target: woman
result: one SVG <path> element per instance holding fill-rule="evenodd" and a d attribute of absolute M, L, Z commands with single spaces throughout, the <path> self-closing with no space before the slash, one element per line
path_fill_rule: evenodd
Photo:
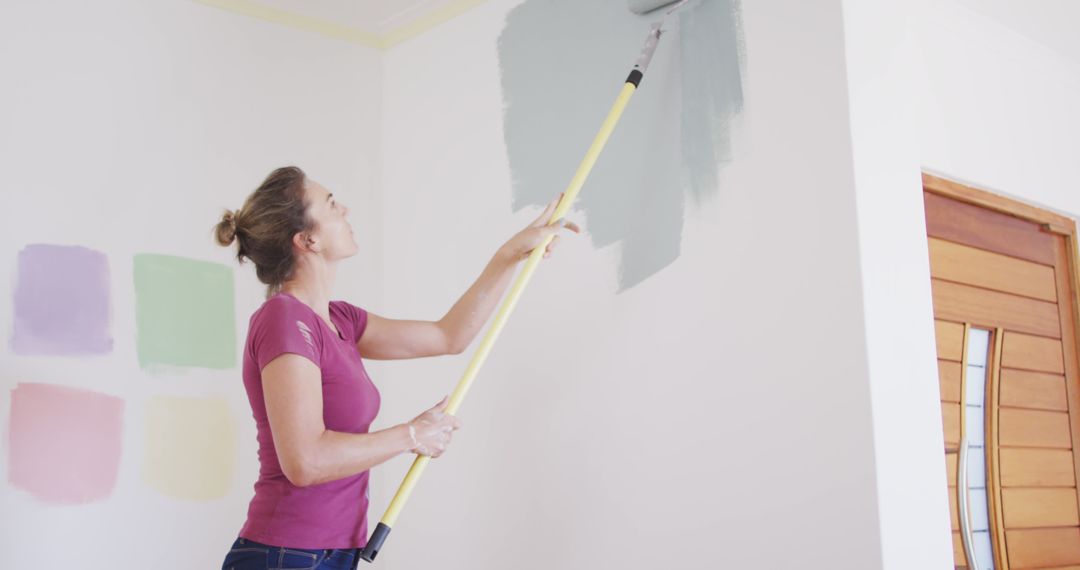
<path fill-rule="evenodd" d="M 244 354 L 243 379 L 256 423 L 260 472 L 245 524 L 223 563 L 223 569 L 314 568 L 323 569 L 354 568 L 367 538 L 368 469 L 405 452 L 439 458 L 461 421 L 444 412 L 448 398 L 406 423 L 375 432 L 368 432 L 380 406 L 380 395 L 366 373 L 361 359 L 402 359 L 460 353 L 473 341 L 507 286 L 517 262 L 562 227 L 580 231 L 573 223 L 545 225 L 559 200 L 553 201 L 539 218 L 500 247 L 478 279 L 439 322 L 387 319 L 343 301 L 330 301 L 339 262 L 355 254 L 358 247 L 347 219 L 348 209 L 296 166 L 276 169 L 236 212 L 226 211 L 215 232 L 223 247 L 238 241 L 237 261 L 252 260 L 259 280 L 268 285 L 267 301 L 251 316 Z M 554 238 L 543 255 L 550 256 Z"/>

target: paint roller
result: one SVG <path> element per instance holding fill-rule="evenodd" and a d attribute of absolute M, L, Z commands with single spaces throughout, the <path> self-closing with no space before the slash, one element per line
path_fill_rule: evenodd
<path fill-rule="evenodd" d="M 650 63 L 664 29 L 666 18 L 691 0 L 628 0 L 628 9 L 637 14 L 645 14 L 669 7 L 663 17 L 651 26 L 645 43 L 622 89 L 547 224 L 559 223 L 569 210 L 620 118 L 631 97 L 639 86 Z M 446 408 L 446 413 L 455 414 L 542 258 L 545 250 L 553 237 L 549 237 L 533 250 L 504 300 L 491 326 L 476 351 L 450 398 Z M 431 458 L 427 456 L 418 455 L 365 546 L 360 552 L 360 557 L 371 563 L 377 555 Z"/>

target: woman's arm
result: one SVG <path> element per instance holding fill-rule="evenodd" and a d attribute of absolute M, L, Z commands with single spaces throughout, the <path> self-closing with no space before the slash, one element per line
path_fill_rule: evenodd
<path fill-rule="evenodd" d="M 437 324 L 444 332 L 447 339 L 450 353 L 457 354 L 465 350 L 479 332 L 494 310 L 513 277 L 517 259 L 503 248 L 491 259 L 479 277 L 451 308 Z"/>
<path fill-rule="evenodd" d="M 462 353 L 485 323 L 513 275 L 515 264 L 500 250 L 488 263 L 479 277 L 440 321 L 422 321 L 389 319 L 370 312 L 364 332 L 356 345 L 363 358 L 378 360 L 404 359 Z"/>
<path fill-rule="evenodd" d="M 490 316 L 508 286 L 517 263 L 523 259 L 546 238 L 564 227 L 576 233 L 581 230 L 573 223 L 546 225 L 558 202 L 556 198 L 537 219 L 503 245 L 488 263 L 479 277 L 439 321 L 417 321 L 388 319 L 369 312 L 367 326 L 357 345 L 361 355 L 369 359 L 403 359 L 461 353 L 472 342 Z M 549 256 L 557 239 L 557 234 L 545 251 L 545 257 Z"/>
<path fill-rule="evenodd" d="M 311 360 L 288 352 L 272 360 L 261 370 L 264 400 L 278 458 L 286 478 L 296 486 L 303 487 L 348 477 L 365 471 L 402 453 L 417 449 L 422 453 L 436 457 L 442 453 L 450 441 L 450 433 L 461 426 L 458 420 L 435 409 L 429 410 L 411 422 L 415 424 L 411 434 L 408 424 L 401 424 L 372 433 L 360 434 L 337 432 L 326 429 L 323 419 L 321 371 Z"/>

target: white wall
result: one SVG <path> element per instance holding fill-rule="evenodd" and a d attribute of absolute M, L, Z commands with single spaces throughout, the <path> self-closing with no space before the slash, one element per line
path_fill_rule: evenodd
<path fill-rule="evenodd" d="M 840 3 L 769 2 L 744 2 L 746 108 L 733 139 L 734 161 L 723 169 L 720 197 L 699 210 L 688 210 L 681 259 L 636 287 L 616 296 L 614 251 L 594 249 L 587 236 L 567 236 L 554 257 L 542 264 L 460 412 L 465 425 L 447 456 L 432 462 L 379 557 L 387 568 L 527 568 L 616 566 L 623 568 L 879 568 L 880 558 L 870 402 L 867 380 Z M 495 0 L 386 53 L 383 133 L 386 313 L 438 318 L 471 282 L 498 245 L 537 213 L 510 214 L 511 176 L 506 164 L 495 41 L 514 0 Z M 452 389 L 472 353 L 458 357 L 387 365 L 377 379 L 384 394 L 383 423 L 410 416 Z M 381 515 L 409 462 L 403 459 L 376 471 L 372 522 Z M 588 144 L 554 139 L 547 145 Z"/>
<path fill-rule="evenodd" d="M 932 2 L 917 21 L 916 29 L 919 48 L 915 98 L 919 131 L 919 161 L 926 169 L 1027 201 L 1075 218 L 1080 216 L 1080 117 L 1075 106 L 1080 97 L 1080 58 L 1054 50 L 1012 29 L 1008 24 L 954 2 Z"/>
<path fill-rule="evenodd" d="M 932 308 L 914 106 L 911 99 L 914 49 L 911 12 L 920 5 L 862 1 L 843 3 L 855 182 L 858 210 L 859 244 L 868 362 L 882 552 L 882 568 L 904 570 L 913 568 L 944 569 L 953 567 Z"/>
<path fill-rule="evenodd" d="M 46 505 L 2 480 L 0 490 L 0 565 L 7 567 L 158 568 L 217 568 L 242 524 L 257 472 L 254 425 L 240 378 L 240 364 L 229 370 L 195 369 L 150 375 L 139 368 L 135 356 L 132 255 L 141 252 L 165 253 L 234 265 L 233 251 L 216 246 L 210 232 L 225 207 L 235 209 L 273 167 L 297 163 L 351 206 L 361 248 L 360 257 L 343 268 L 338 294 L 362 303 L 376 303 L 380 294 L 381 228 L 377 193 L 380 81 L 378 54 L 359 47 L 241 17 L 184 0 L 153 2 L 113 0 L 101 2 L 7 2 L 0 4 L 0 168 L 5 208 L 0 209 L 0 322 L 5 322 L 0 353 L 0 471 L 7 473 L 10 391 L 20 382 L 44 382 L 104 392 L 125 399 L 123 447 L 117 485 L 108 499 L 84 505 Z M 107 253 L 111 272 L 113 353 L 83 358 L 18 357 L 8 350 L 16 254 L 28 243 L 84 245 Z M 198 503 L 168 498 L 140 481 L 145 442 L 144 411 L 147 400 L 158 395 L 226 398 L 236 431 L 236 465 L 227 497 Z M 237 345 L 242 347 L 250 313 L 262 302 L 264 290 L 249 263 L 235 270 Z"/>

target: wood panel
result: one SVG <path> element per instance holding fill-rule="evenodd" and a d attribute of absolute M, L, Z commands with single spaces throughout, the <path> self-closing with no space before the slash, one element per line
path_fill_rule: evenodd
<path fill-rule="evenodd" d="M 947 479 L 946 481 L 948 486 L 955 486 L 957 483 L 958 459 L 958 453 L 950 453 L 946 455 Z"/>
<path fill-rule="evenodd" d="M 960 529 L 958 512 L 958 497 L 957 488 L 954 486 L 949 488 L 949 501 L 951 528 L 954 532 Z"/>
<path fill-rule="evenodd" d="M 924 192 L 924 198 L 928 236 L 947 240 L 1047 265 L 1054 265 L 1052 235 L 1041 232 L 1040 225 L 928 192 Z"/>
<path fill-rule="evenodd" d="M 1005 368 L 1014 368 L 1062 374 L 1064 370 L 1063 352 L 1062 345 L 1060 340 L 1022 334 L 1010 331 L 1005 331 L 1002 365 Z"/>
<path fill-rule="evenodd" d="M 1053 267 L 931 237 L 929 243 L 932 277 L 1011 294 L 1052 302 L 1057 302 L 1057 292 Z"/>
<path fill-rule="evenodd" d="M 1070 528 L 1028 529 L 1007 530 L 1006 534 L 1010 561 L 1013 570 L 1040 568 L 1080 563 L 1080 526 Z"/>
<path fill-rule="evenodd" d="M 942 403 L 942 419 L 946 447 L 955 447 L 959 445 L 960 439 L 961 407 L 959 403 L 954 404 L 950 403 Z"/>
<path fill-rule="evenodd" d="M 1002 500 L 1005 529 L 1074 526 L 1080 526 L 1080 513 L 1078 507 L 1076 488 L 1007 488 L 1002 490 Z"/>
<path fill-rule="evenodd" d="M 961 382 L 962 366 L 960 362 L 955 362 L 938 359 L 939 383 L 942 401 L 959 403 L 961 400 Z"/>
<path fill-rule="evenodd" d="M 991 356 L 990 385 L 987 391 L 985 403 L 987 409 L 988 429 L 986 440 L 987 474 L 987 492 L 990 523 L 989 533 L 993 555 L 994 567 L 1003 570 L 1009 570 L 1002 498 L 1002 487 L 1000 469 L 1000 413 L 1000 397 L 1001 360 L 1003 345 L 1004 329 L 999 328 L 994 331 L 994 348 Z"/>
<path fill-rule="evenodd" d="M 962 360 L 964 326 L 959 323 L 935 320 L 936 341 L 938 358 L 958 362 Z"/>
<path fill-rule="evenodd" d="M 1076 485 L 1072 452 L 1068 450 L 1053 449 L 1001 448 L 1002 482 L 1004 487 L 1045 487 L 1049 486 L 1068 487 Z"/>
<path fill-rule="evenodd" d="M 1048 337 L 1060 338 L 1060 330 L 1058 309 L 1056 304 L 932 278 L 933 305 L 935 317 L 939 319 L 971 322 L 979 326 L 1000 327 L 1015 331 Z"/>
<path fill-rule="evenodd" d="M 1075 256 L 1080 253 L 1073 249 L 1070 253 L 1070 245 L 1078 245 L 1075 224 L 1068 239 L 1059 235 L 1055 241 L 1055 251 L 1058 294 L 1061 301 L 1059 305 L 1063 331 L 1063 362 L 1065 371 L 1066 399 L 1071 418 L 1071 434 L 1074 441 L 1080 441 L 1080 352 L 1078 336 L 1080 325 L 1080 315 L 1077 305 L 1080 283 L 1077 279 L 1080 275 L 1080 268 L 1075 265 L 1080 262 Z M 1080 455 L 1074 448 L 1074 473 L 1080 473 Z"/>
<path fill-rule="evenodd" d="M 922 177 L 925 190 L 985 209 L 1026 220 L 1050 231 L 1067 235 L 1075 235 L 1076 229 L 1075 222 L 1069 217 L 1059 214 L 984 190 L 976 188 L 924 172 Z"/>
<path fill-rule="evenodd" d="M 1071 448 L 1069 417 L 1067 413 L 1008 408 L 1000 408 L 999 412 L 1000 430 L 999 446 L 1057 448 L 1067 449 Z"/>
<path fill-rule="evenodd" d="M 1034 372 L 1023 370 L 1004 369 L 1002 373 L 1001 390 L 1001 404 L 1005 406 L 1062 411 L 1068 411 L 1068 403 L 1066 397 L 1066 383 L 1063 375 Z"/>
<path fill-rule="evenodd" d="M 954 530 L 952 533 L 953 543 L 954 565 L 958 567 L 966 567 L 967 563 L 966 554 L 964 550 L 960 532 Z"/>

